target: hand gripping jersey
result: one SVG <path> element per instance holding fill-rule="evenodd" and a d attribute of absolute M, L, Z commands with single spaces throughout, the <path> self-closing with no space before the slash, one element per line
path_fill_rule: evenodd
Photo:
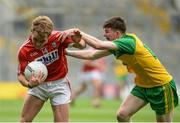
<path fill-rule="evenodd" d="M 150 48 L 149 48 L 144 44 L 141 41 L 136 35 L 132 34 L 126 34 L 120 38 L 114 41 L 113 41 L 116 45 L 118 48 L 118 50 L 109 50 L 110 52 L 114 54 L 116 58 L 122 60 L 122 62 L 128 66 L 129 69 L 130 67 L 132 72 L 133 71 L 136 75 L 135 80 L 135 84 L 141 87 L 149 88 L 163 85 L 170 82 L 172 80 L 172 76 L 169 74 L 165 68 L 160 62 L 157 57 L 152 51 Z"/>
<path fill-rule="evenodd" d="M 49 37 L 48 41 L 41 49 L 37 49 L 33 47 L 31 36 L 30 36 L 28 40 L 24 42 L 24 43 L 20 48 L 18 54 L 18 59 L 19 63 L 18 70 L 18 74 L 23 74 L 25 68 L 28 63 L 35 60 L 43 62 L 47 67 L 48 71 L 48 76 L 46 80 L 44 81 L 52 81 L 60 79 L 66 76 L 66 75 L 68 71 L 67 64 L 67 60 L 65 54 L 65 48 L 67 48 L 69 44 L 73 42 L 71 39 L 66 39 L 66 40 L 62 42 L 59 38 L 59 37 L 61 33 L 60 31 L 53 31 Z"/>

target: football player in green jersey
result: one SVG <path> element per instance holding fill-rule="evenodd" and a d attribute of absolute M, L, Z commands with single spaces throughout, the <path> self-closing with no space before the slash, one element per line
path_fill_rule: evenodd
<path fill-rule="evenodd" d="M 89 45 L 93 47 L 98 50 L 91 51 L 87 50 L 75 51 L 66 51 L 67 55 L 81 59 L 89 59 L 93 60 L 113 54 L 115 58 L 122 61 L 127 67 L 130 71 L 136 73 L 135 82 L 135 86 L 131 92 L 121 105 L 117 112 L 117 120 L 120 122 L 130 121 L 131 116 L 135 114 L 139 110 L 149 103 L 152 109 L 156 114 L 156 118 L 157 122 L 171 122 L 173 119 L 173 110 L 178 104 L 178 98 L 175 83 L 172 76 L 168 73 L 166 69 L 161 63 L 151 49 L 146 45 L 134 34 L 130 34 L 126 33 L 126 25 L 124 21 L 121 17 L 113 17 L 104 22 L 103 26 L 104 32 L 104 37 L 109 41 L 102 41 L 90 35 L 83 32 L 78 29 L 71 29 L 67 35 L 71 36 L 71 32 L 79 31 L 83 40 Z"/>

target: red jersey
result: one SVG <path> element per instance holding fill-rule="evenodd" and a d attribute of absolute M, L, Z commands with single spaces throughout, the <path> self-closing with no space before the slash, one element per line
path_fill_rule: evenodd
<path fill-rule="evenodd" d="M 93 60 L 87 60 L 85 61 L 83 66 L 82 69 L 83 72 L 96 71 L 104 71 L 104 67 L 106 63 L 105 64 L 105 59 L 103 58 L 99 58 L 101 59 Z"/>
<path fill-rule="evenodd" d="M 62 42 L 59 38 L 59 37 L 61 33 L 60 31 L 53 31 L 50 36 L 49 35 L 48 42 L 40 49 L 36 49 L 33 45 L 31 35 L 24 43 L 20 48 L 18 54 L 18 59 L 19 63 L 18 70 L 18 74 L 24 74 L 25 67 L 26 67 L 29 62 L 34 61 L 39 61 L 43 62 L 46 66 L 48 70 L 48 75 L 46 80 L 44 81 L 52 81 L 60 79 L 66 76 L 66 75 L 68 71 L 67 64 L 67 60 L 65 54 L 65 50 L 71 42 L 72 44 L 73 42 L 72 40 L 68 38 L 64 41 Z"/>

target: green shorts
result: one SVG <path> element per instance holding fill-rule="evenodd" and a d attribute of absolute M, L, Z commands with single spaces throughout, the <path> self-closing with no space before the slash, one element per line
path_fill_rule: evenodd
<path fill-rule="evenodd" d="M 171 82 L 162 86 L 150 88 L 145 88 L 137 86 L 136 86 L 132 89 L 131 94 L 142 99 L 143 100 L 148 103 L 150 103 L 151 108 L 155 111 L 157 115 L 161 115 L 166 114 L 171 111 L 172 111 L 172 109 L 178 105 L 178 96 L 175 83 L 173 79 Z"/>

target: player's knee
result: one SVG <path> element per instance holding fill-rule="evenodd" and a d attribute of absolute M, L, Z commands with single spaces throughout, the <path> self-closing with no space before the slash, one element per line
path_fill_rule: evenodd
<path fill-rule="evenodd" d="M 124 121 L 123 122 L 130 120 L 129 119 L 129 115 L 125 112 L 127 111 L 120 110 L 117 114 L 117 120 L 120 122 Z"/>

